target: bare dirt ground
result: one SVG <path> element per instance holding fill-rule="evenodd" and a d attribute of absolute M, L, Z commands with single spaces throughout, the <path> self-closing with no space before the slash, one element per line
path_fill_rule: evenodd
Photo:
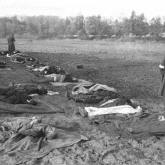
<path fill-rule="evenodd" d="M 165 49 L 165 43 L 147 42 L 132 42 L 106 41 L 88 41 L 66 40 L 47 40 L 43 41 L 21 40 L 17 40 L 16 46 L 18 50 L 25 52 L 31 56 L 39 58 L 41 62 L 62 66 L 67 71 L 76 77 L 85 79 L 115 87 L 120 93 L 128 97 L 137 99 L 140 103 L 143 109 L 146 109 L 151 112 L 160 112 L 164 110 L 162 101 L 160 97 L 158 97 L 158 92 L 160 81 L 160 77 L 158 67 L 159 62 L 164 55 Z M 63 149 L 56 150 L 48 155 L 42 162 L 37 161 L 35 162 L 29 162 L 29 164 L 46 164 L 50 165 L 65 164 L 99 164 L 97 165 L 104 164 L 138 164 L 165 164 L 164 147 L 165 143 L 164 138 L 158 140 L 153 137 L 143 140 L 139 142 L 134 139 L 119 138 L 119 136 L 114 136 L 112 125 L 113 124 L 105 123 L 97 125 L 86 119 L 75 116 L 71 116 L 70 119 L 74 121 L 78 121 L 84 133 L 90 140 L 87 142 L 74 145 L 74 146 Z M 7 86 L 11 81 L 20 82 L 30 82 L 35 76 L 22 68 L 25 66 L 14 64 L 10 64 L 15 71 L 9 76 L 0 74 L 0 85 Z M 3 50 L 7 48 L 5 40 L 1 40 L 0 45 Z M 84 69 L 77 69 L 76 64 L 84 64 Z M 62 94 L 63 96 L 65 91 L 64 90 Z"/>

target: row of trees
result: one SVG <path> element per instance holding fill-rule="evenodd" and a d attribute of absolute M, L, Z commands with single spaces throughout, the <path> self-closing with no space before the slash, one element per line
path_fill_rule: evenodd
<path fill-rule="evenodd" d="M 56 16 L 44 16 L 14 17 L 0 17 L 0 37 L 6 37 L 10 33 L 14 33 L 21 36 L 32 36 L 45 38 L 49 38 L 62 37 L 60 38 L 78 37 L 84 39 L 95 37 L 115 37 L 128 36 L 128 35 L 144 37 L 146 35 L 157 37 L 165 31 L 165 23 L 158 17 L 152 19 L 148 21 L 143 14 L 138 15 L 133 11 L 129 18 L 124 18 L 119 20 L 105 19 L 100 16 L 95 16 L 85 17 L 81 15 L 74 17 L 60 18 Z"/>

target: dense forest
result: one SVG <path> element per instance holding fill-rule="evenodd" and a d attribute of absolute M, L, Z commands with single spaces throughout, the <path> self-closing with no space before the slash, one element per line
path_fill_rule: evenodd
<path fill-rule="evenodd" d="M 3 38 L 7 36 L 11 33 L 13 33 L 18 36 L 26 37 L 47 38 L 72 38 L 89 39 L 100 38 L 98 39 L 105 38 L 115 38 L 127 36 L 131 37 L 148 38 L 152 37 L 156 39 L 161 37 L 164 38 L 163 33 L 164 35 L 165 29 L 165 22 L 159 17 L 152 18 L 151 20 L 147 20 L 144 14 L 137 15 L 134 11 L 130 15 L 130 17 L 115 20 L 106 18 L 102 18 L 101 16 L 93 16 L 85 17 L 81 15 L 74 17 L 70 17 L 62 18 L 55 16 L 24 16 L 20 17 L 16 16 L 12 17 L 0 17 L 0 37 Z"/>

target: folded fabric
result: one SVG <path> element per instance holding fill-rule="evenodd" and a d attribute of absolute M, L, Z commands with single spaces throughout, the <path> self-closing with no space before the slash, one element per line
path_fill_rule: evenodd
<path fill-rule="evenodd" d="M 73 86 L 72 93 L 73 95 L 80 94 L 80 93 L 85 94 L 95 91 L 102 90 L 115 92 L 116 94 L 117 90 L 116 89 L 112 87 L 108 87 L 107 85 L 99 84 L 93 84 L 89 83 L 91 84 L 80 84 L 74 87 Z"/>
<path fill-rule="evenodd" d="M 120 105 L 122 106 L 118 106 L 105 108 L 89 107 L 85 107 L 85 111 L 87 112 L 89 117 L 92 117 L 100 115 L 115 114 L 132 114 L 141 112 L 143 110 L 139 107 L 136 108 L 136 109 L 132 107 L 129 105 Z"/>

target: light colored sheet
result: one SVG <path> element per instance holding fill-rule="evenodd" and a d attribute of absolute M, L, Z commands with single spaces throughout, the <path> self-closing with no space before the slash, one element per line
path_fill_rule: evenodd
<path fill-rule="evenodd" d="M 138 107 L 135 109 L 132 107 L 128 105 L 120 105 L 122 106 L 118 106 L 105 108 L 89 107 L 85 107 L 85 111 L 87 112 L 89 117 L 99 116 L 99 115 L 114 114 L 132 114 L 139 113 L 143 110 L 139 107 Z"/>

